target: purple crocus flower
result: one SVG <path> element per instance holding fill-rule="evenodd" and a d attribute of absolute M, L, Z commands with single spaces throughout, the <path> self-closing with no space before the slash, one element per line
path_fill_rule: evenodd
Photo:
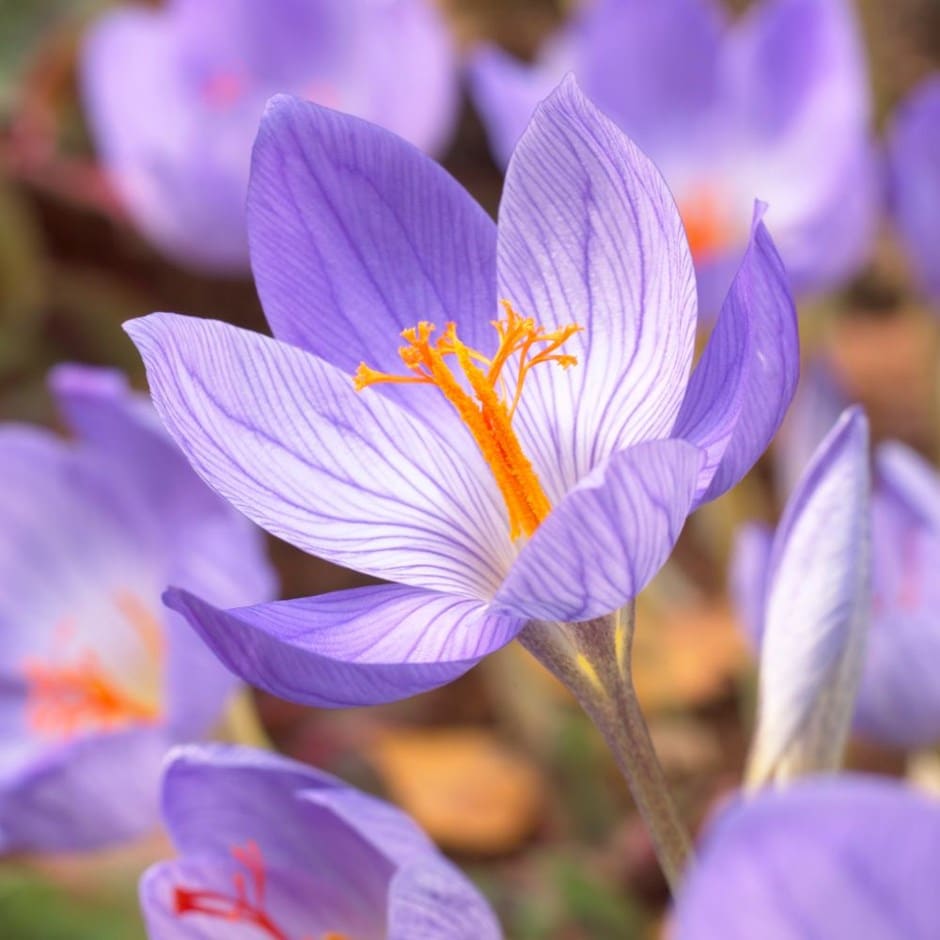
<path fill-rule="evenodd" d="M 156 823 L 160 765 L 169 744 L 203 736 L 218 719 L 234 683 L 179 616 L 161 607 L 160 594 L 167 583 L 181 583 L 222 603 L 235 604 L 272 597 L 273 580 L 258 532 L 203 485 L 165 435 L 148 401 L 131 392 L 117 372 L 62 366 L 52 374 L 52 389 L 77 440 L 71 443 L 39 428 L 10 424 L 0 426 L 0 634 L 3 638 L 0 654 L 0 850 L 78 850 L 127 838 Z"/>
<path fill-rule="evenodd" d="M 142 877 L 140 895 L 150 940 L 227 940 L 238 937 L 281 940 L 496 940 L 502 936 L 494 914 L 479 893 L 439 852 L 411 819 L 385 802 L 350 788 L 338 779 L 288 759 L 245 748 L 218 746 L 189 746 L 176 749 L 168 761 L 163 788 L 163 813 L 180 858 L 152 866 Z"/>
<path fill-rule="evenodd" d="M 429 0 L 169 0 L 161 10 L 133 5 L 107 13 L 92 30 L 82 53 L 82 82 L 85 105 L 100 157 L 138 226 L 154 244 L 179 263 L 211 271 L 227 272 L 248 269 L 244 211 L 251 147 L 266 100 L 276 92 L 289 92 L 380 122 L 432 153 L 439 151 L 449 138 L 457 113 L 455 52 L 443 23 Z"/>
<path fill-rule="evenodd" d="M 888 142 L 890 200 L 894 219 L 918 278 L 931 297 L 940 300 L 940 76 L 934 76 L 919 85 L 898 108 L 889 127 Z"/>
<path fill-rule="evenodd" d="M 747 586 L 741 607 L 762 627 L 757 724 L 749 762 L 748 781 L 754 787 L 772 780 L 781 781 L 810 772 L 838 769 L 849 730 L 868 628 L 870 587 L 869 530 L 870 485 L 867 418 L 858 406 L 846 411 L 819 446 L 790 499 L 773 542 L 751 535 L 742 545 L 736 567 L 738 587 Z"/>
<path fill-rule="evenodd" d="M 690 253 L 675 206 L 656 168 L 568 79 L 538 110 L 509 167 L 498 228 L 440 167 L 387 130 L 315 105 L 280 96 L 268 109 L 256 146 L 249 209 L 254 271 L 275 340 L 217 322 L 156 313 L 126 326 L 146 361 L 152 394 L 165 422 L 202 477 L 257 523 L 306 551 L 394 583 L 225 612 L 190 591 L 174 589 L 167 595 L 232 670 L 276 695 L 314 705 L 343 706 L 399 699 L 451 680 L 512 639 L 529 621 L 583 621 L 615 611 L 635 596 L 665 561 L 690 510 L 734 485 L 767 446 L 793 393 L 797 367 L 795 314 L 780 262 L 758 212 L 747 252 L 705 353 L 690 378 L 696 323 L 695 285 Z"/>
<path fill-rule="evenodd" d="M 815 937 L 879 940 L 931 940 L 940 934 L 940 904 L 935 885 L 940 831 L 940 803 L 894 782 L 860 776 L 804 780 L 777 791 L 768 791 L 731 803 L 708 827 L 697 861 L 677 902 L 672 936 L 677 940 L 804 940 Z"/>
<path fill-rule="evenodd" d="M 873 236 L 877 191 L 869 127 L 869 95 L 863 49 L 849 0 L 760 0 L 735 24 L 716 0 L 596 0 L 586 3 L 546 42 L 533 65 L 523 63 L 492 47 L 479 53 L 473 65 L 473 92 L 498 159 L 506 163 L 535 106 L 566 71 L 573 70 L 589 96 L 655 160 L 676 195 L 698 270 L 700 303 L 707 314 L 716 311 L 747 242 L 753 197 L 763 198 L 772 206 L 775 238 L 797 292 L 825 290 L 850 276 L 865 259 Z"/>
<path fill-rule="evenodd" d="M 940 740 L 940 694 L 931 665 L 940 655 L 940 588 L 934 575 L 940 560 L 940 476 L 931 465 L 911 449 L 893 440 L 875 447 L 870 511 L 872 521 L 871 590 L 867 600 L 871 623 L 854 718 L 855 729 L 865 737 L 885 745 L 906 749 L 928 746 Z M 832 413 L 846 399 L 835 377 L 819 364 L 799 392 L 780 438 L 778 462 L 785 480 L 810 449 L 819 433 L 819 416 Z M 755 645 L 760 647 L 765 621 L 762 611 L 766 594 L 767 560 L 773 535 L 767 526 L 755 524 L 743 528 L 734 552 L 732 587 L 745 629 Z"/>

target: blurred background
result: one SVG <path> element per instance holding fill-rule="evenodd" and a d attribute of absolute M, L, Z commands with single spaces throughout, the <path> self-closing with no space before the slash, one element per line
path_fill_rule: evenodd
<path fill-rule="evenodd" d="M 258 695 L 258 726 L 243 708 L 233 735 L 271 741 L 279 749 L 389 797 L 413 814 L 491 897 L 509 937 L 523 940 L 657 936 L 667 892 L 629 795 L 588 720 L 521 650 L 510 647 L 445 689 L 393 706 L 334 712 L 308 710 Z M 143 388 L 142 367 L 120 323 L 157 309 L 214 317 L 265 332 L 263 315 L 250 279 L 197 274 L 168 261 L 138 234 L 98 164 L 77 88 L 77 55 L 84 30 L 109 4 L 100 0 L 0 0 L 0 419 L 55 424 L 44 375 L 58 361 L 118 366 Z M 637 683 L 660 755 L 684 815 L 697 825 L 740 777 L 753 714 L 753 665 L 727 599 L 725 572 L 732 533 L 744 518 L 777 518 L 770 459 L 736 490 L 692 518 L 674 559 L 641 599 L 636 654 Z M 935 458 L 938 441 L 938 320 L 918 300 L 901 251 L 885 226 L 870 264 L 841 291 L 800 311 L 805 356 L 824 347 L 835 360 L 849 396 L 867 405 L 876 439 L 891 434 Z M 143 935 L 136 904 L 136 876 L 148 862 L 170 851 L 159 835 L 139 844 L 82 858 L 10 859 L 0 863 L 0 936 L 6 938 L 129 940 Z M 939 0 L 860 0 L 857 4 L 869 55 L 877 131 L 904 95 L 940 64 Z M 574 7 L 574 0 L 439 0 L 439 7 L 461 50 L 487 39 L 526 59 Z M 492 213 L 498 205 L 502 176 L 491 158 L 483 126 L 462 85 L 457 129 L 442 157 L 445 166 Z M 271 540 L 284 598 L 355 586 L 361 579 Z M 898 775 L 906 770 L 906 756 L 858 743 L 850 762 Z M 728 4 L 741 13 L 747 0 Z"/>

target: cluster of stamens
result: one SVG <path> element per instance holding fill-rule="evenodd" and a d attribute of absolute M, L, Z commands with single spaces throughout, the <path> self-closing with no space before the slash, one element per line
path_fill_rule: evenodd
<path fill-rule="evenodd" d="M 252 926 L 271 940 L 290 940 L 289 936 L 272 918 L 266 910 L 266 874 L 262 852 L 255 841 L 249 841 L 243 845 L 231 848 L 231 855 L 241 868 L 233 874 L 232 894 L 228 894 L 206 889 L 194 889 L 178 886 L 174 886 L 173 897 L 175 915 L 199 914 L 231 923 L 239 923 Z M 321 940 L 351 940 L 345 934 L 330 932 L 323 936 Z M 314 940 L 311 936 L 299 940 Z"/>
<path fill-rule="evenodd" d="M 503 301 L 504 318 L 492 322 L 498 336 L 497 351 L 489 357 L 463 343 L 458 337 L 456 325 L 449 322 L 437 339 L 431 339 L 436 327 L 424 321 L 400 334 L 407 343 L 398 352 L 410 375 L 397 375 L 379 372 L 362 363 L 356 372 L 354 383 L 357 391 L 379 383 L 424 384 L 436 386 L 454 408 L 471 433 L 493 473 L 507 507 L 511 539 L 532 535 L 551 508 L 542 486 L 511 425 L 527 374 L 537 365 L 553 363 L 566 370 L 577 363 L 577 357 L 559 351 L 561 346 L 582 328 L 573 323 L 550 331 L 538 325 L 533 318 L 520 316 L 507 301 Z M 455 358 L 463 379 L 458 378 L 448 361 L 448 357 Z M 506 381 L 509 362 L 515 365 L 514 383 Z"/>
<path fill-rule="evenodd" d="M 118 683 L 103 666 L 98 656 L 91 650 L 79 649 L 70 656 L 52 662 L 29 656 L 21 667 L 27 684 L 26 714 L 29 727 L 38 734 L 51 737 L 67 738 L 82 730 L 111 730 L 134 723 L 152 723 L 159 719 L 159 706 L 155 703 L 138 699 Z M 162 633 L 155 619 L 137 598 L 129 594 L 119 594 L 113 600 L 126 621 L 137 634 L 148 658 L 158 663 L 162 655 Z M 61 651 L 75 644 L 75 625 L 67 619 L 58 628 L 54 638 L 56 647 Z"/>

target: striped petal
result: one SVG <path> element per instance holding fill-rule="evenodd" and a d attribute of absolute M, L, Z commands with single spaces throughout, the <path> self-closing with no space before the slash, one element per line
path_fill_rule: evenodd
<path fill-rule="evenodd" d="M 217 609 L 185 591 L 169 590 L 165 601 L 185 616 L 218 657 L 230 669 L 249 682 L 282 698 L 319 707 L 342 707 L 394 701 L 443 685 L 470 669 L 479 660 L 512 640 L 525 622 L 518 617 L 493 615 L 481 602 L 393 585 L 348 590 L 326 595 L 226 611 Z"/>
<path fill-rule="evenodd" d="M 381 395 L 356 394 L 350 377 L 305 351 L 225 324 L 157 313 L 126 325 L 145 359 L 154 402 L 170 432 L 202 478 L 260 526 L 304 550 L 365 573 L 408 584 L 475 597 L 489 597 L 508 565 L 510 548 L 504 510 L 483 460 L 475 449 L 462 450 L 441 439 Z"/>
<path fill-rule="evenodd" d="M 584 621 L 619 609 L 645 586 L 669 556 L 690 510 L 704 455 L 699 449 L 681 440 L 648 442 L 619 451 L 578 485 L 550 514 L 523 549 L 495 598 L 495 604 L 527 618 L 568 622 Z"/>
<path fill-rule="evenodd" d="M 779 428 L 796 388 L 799 370 L 798 330 L 796 312 L 782 263 L 762 220 L 764 207 L 757 204 L 750 244 L 723 306 L 716 327 L 690 381 L 673 434 L 694 443 L 709 455 L 703 468 L 698 503 L 714 499 L 735 485 L 759 458 Z"/>
<path fill-rule="evenodd" d="M 549 328 L 574 322 L 585 328 L 564 346 L 579 361 L 571 369 L 541 368 L 529 374 L 516 418 L 517 428 L 553 502 L 617 450 L 641 440 L 667 436 L 676 421 L 691 367 L 696 323 L 696 290 L 691 258 L 677 210 L 660 173 L 614 124 L 588 103 L 570 77 L 539 107 L 510 164 L 499 215 L 498 269 L 500 297 Z"/>
<path fill-rule="evenodd" d="M 867 420 L 860 408 L 848 409 L 820 447 L 788 505 L 775 538 L 761 652 L 757 727 L 750 757 L 747 781 L 754 786 L 804 773 L 838 768 L 849 729 L 863 658 L 870 608 L 870 491 Z"/>

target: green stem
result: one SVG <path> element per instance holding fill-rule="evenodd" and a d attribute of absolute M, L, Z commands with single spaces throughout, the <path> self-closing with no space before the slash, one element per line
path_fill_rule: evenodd
<path fill-rule="evenodd" d="M 569 689 L 601 732 L 626 780 L 637 807 L 648 828 L 659 863 L 674 894 L 691 855 L 690 840 L 668 791 L 664 774 L 657 758 L 633 685 L 631 668 L 634 610 L 632 603 L 611 616 L 581 623 L 532 622 L 519 636 L 521 644 Z"/>

